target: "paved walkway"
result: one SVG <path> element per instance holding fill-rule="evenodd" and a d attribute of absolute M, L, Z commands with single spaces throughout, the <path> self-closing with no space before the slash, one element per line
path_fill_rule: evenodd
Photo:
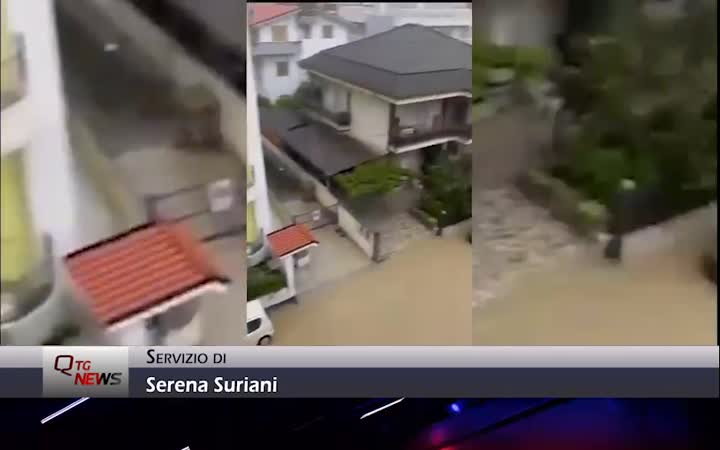
<path fill-rule="evenodd" d="M 332 224 L 313 230 L 313 233 L 320 244 L 311 250 L 311 261 L 307 266 L 296 269 L 296 290 L 299 295 L 321 288 L 329 283 L 348 276 L 369 266 L 373 262 L 351 241 L 345 237 L 341 237 L 336 231 L 336 225 Z M 265 158 L 266 177 L 271 196 L 277 203 L 273 205 L 277 216 L 281 215 L 289 219 L 295 215 L 305 214 L 320 208 L 320 204 L 316 201 L 303 198 L 302 187 L 278 158 Z"/>
<path fill-rule="evenodd" d="M 580 242 L 565 225 L 554 220 L 547 212 L 528 201 L 513 185 L 516 177 L 530 169 L 542 166 L 544 153 L 551 143 L 551 122 L 531 108 L 514 108 L 493 117 L 477 121 L 473 126 L 474 157 L 473 162 L 473 279 L 474 285 L 473 306 L 481 306 L 496 298 L 506 291 L 518 274 L 530 269 L 536 269 L 551 262 L 558 257 L 576 251 Z"/>
<path fill-rule="evenodd" d="M 373 265 L 364 270 L 329 285 L 325 288 L 305 294 L 298 304 L 285 304 L 273 311 L 272 316 L 276 331 L 275 344 L 280 345 L 470 345 L 471 311 L 469 299 L 471 292 L 471 250 L 465 241 L 442 238 L 415 241 L 384 263 Z"/>

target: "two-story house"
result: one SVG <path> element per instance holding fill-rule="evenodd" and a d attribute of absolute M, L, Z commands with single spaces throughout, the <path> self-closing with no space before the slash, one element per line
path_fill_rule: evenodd
<path fill-rule="evenodd" d="M 249 53 L 253 55 L 254 71 L 259 95 L 273 102 L 280 97 L 294 94 L 301 83 L 307 79 L 307 74 L 297 65 L 298 61 L 309 57 L 323 50 L 347 43 L 357 37 L 358 28 L 353 24 L 335 15 L 319 9 L 294 5 L 265 3 L 248 3 L 248 21 L 250 33 Z"/>
<path fill-rule="evenodd" d="M 419 170 L 428 149 L 459 151 L 461 146 L 471 144 L 471 45 L 424 26 L 405 25 L 348 44 L 323 51 L 299 62 L 300 67 L 308 71 L 310 82 L 302 94 L 309 112 L 319 120 L 333 127 L 339 133 L 345 133 L 378 156 L 388 155 L 400 165 L 413 170 Z M 336 148 L 335 152 L 343 152 L 344 148 Z"/>

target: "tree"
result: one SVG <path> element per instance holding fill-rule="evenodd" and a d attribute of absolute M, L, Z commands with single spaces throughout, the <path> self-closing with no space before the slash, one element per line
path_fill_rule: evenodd
<path fill-rule="evenodd" d="M 660 185 L 667 190 L 699 189 L 714 190 L 716 183 L 716 72 L 716 4 L 700 2 L 691 13 L 659 19 L 639 15 L 630 17 L 614 34 L 588 39 L 579 67 L 567 70 L 560 79 L 560 89 L 565 99 L 565 106 L 576 113 L 582 130 L 580 138 L 571 146 L 574 150 L 567 165 L 578 179 L 586 180 L 588 190 L 606 196 L 619 175 L 633 179 L 640 185 Z"/>

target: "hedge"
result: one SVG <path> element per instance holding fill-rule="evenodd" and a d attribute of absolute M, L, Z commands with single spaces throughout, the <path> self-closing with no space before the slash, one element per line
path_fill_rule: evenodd
<path fill-rule="evenodd" d="M 286 287 L 286 281 L 282 272 L 278 270 L 272 270 L 265 264 L 249 268 L 247 274 L 247 302 L 255 299 L 278 291 Z"/>
<path fill-rule="evenodd" d="M 580 235 L 591 237 L 596 233 L 605 230 L 609 219 L 609 215 L 606 207 L 598 202 L 585 198 L 561 180 L 539 171 L 532 171 L 519 179 L 518 186 L 528 198 L 549 210 L 552 216 L 556 219 L 567 224 Z"/>

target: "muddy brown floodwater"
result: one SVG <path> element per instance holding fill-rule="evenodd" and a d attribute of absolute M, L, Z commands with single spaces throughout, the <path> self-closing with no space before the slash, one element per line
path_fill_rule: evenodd
<path fill-rule="evenodd" d="M 717 345 L 717 299 L 716 286 L 703 278 L 698 267 L 697 253 L 666 250 L 623 265 L 613 265 L 605 261 L 595 252 L 587 252 L 559 262 L 554 266 L 517 276 L 508 294 L 474 310 L 473 341 L 474 345 Z"/>
<path fill-rule="evenodd" d="M 320 289 L 302 295 L 298 304 L 287 303 L 272 311 L 271 316 L 276 330 L 275 345 L 469 345 L 471 341 L 471 295 L 472 291 L 471 260 L 471 247 L 466 241 L 443 238 L 433 238 L 413 242 L 409 247 L 382 263 L 373 265 Z"/>

